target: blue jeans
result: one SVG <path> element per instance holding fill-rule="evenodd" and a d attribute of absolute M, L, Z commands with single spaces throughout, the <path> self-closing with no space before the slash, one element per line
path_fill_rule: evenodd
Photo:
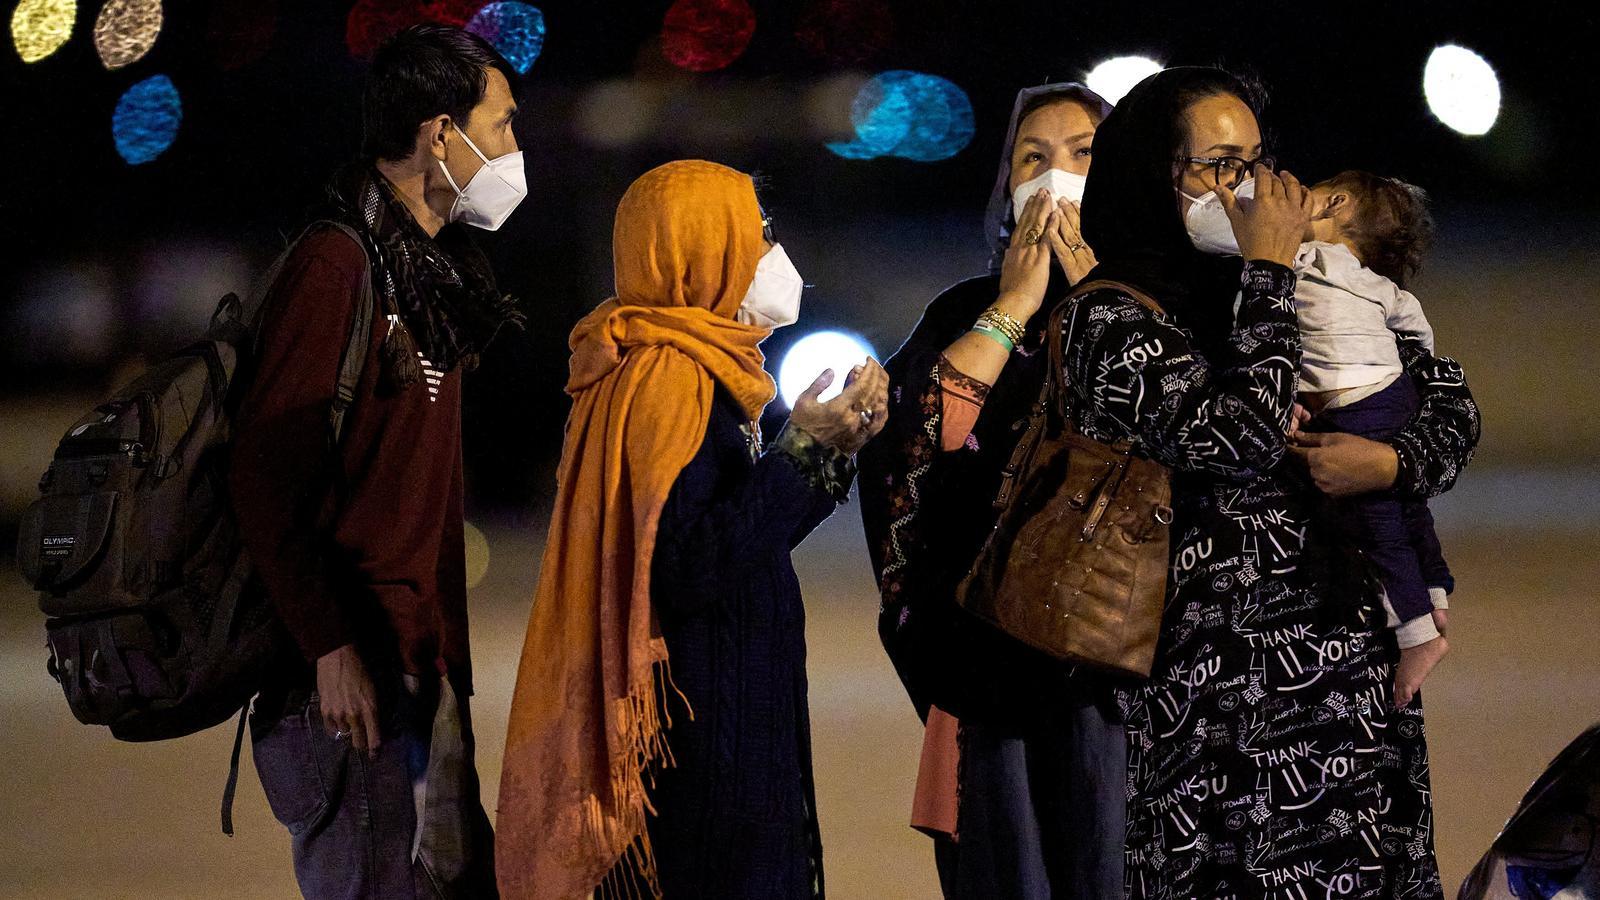
<path fill-rule="evenodd" d="M 376 758 L 356 751 L 347 737 L 335 738 L 323 727 L 316 692 L 295 691 L 251 715 L 252 754 L 268 803 L 277 819 L 290 831 L 296 880 L 306 900 L 449 900 L 496 897 L 491 826 L 478 798 L 478 782 L 472 763 L 472 740 L 465 698 L 449 704 L 420 702 L 398 686 L 378 696 L 383 736 Z M 448 798 L 443 817 L 430 805 L 424 841 L 432 847 L 448 845 L 447 859 L 441 866 L 427 851 L 414 857 L 418 806 L 413 784 L 426 774 L 429 795 Z M 430 754 L 465 762 L 444 779 L 429 762 Z M 455 750 L 439 754 L 436 732 Z M 443 732 L 454 728 L 460 738 Z"/>

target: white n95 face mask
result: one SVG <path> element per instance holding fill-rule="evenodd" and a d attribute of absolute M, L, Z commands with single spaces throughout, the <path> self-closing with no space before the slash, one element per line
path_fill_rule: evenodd
<path fill-rule="evenodd" d="M 1066 199 L 1076 205 L 1081 205 L 1086 183 L 1086 176 L 1052 168 L 1019 186 L 1013 193 L 1013 222 L 1019 221 L 1022 212 L 1028 200 L 1041 188 L 1047 188 L 1054 200 Z"/>
<path fill-rule="evenodd" d="M 743 324 L 773 329 L 790 325 L 797 321 L 804 281 L 780 244 L 774 244 L 759 262 L 754 276 L 736 316 L 736 320 Z"/>
<path fill-rule="evenodd" d="M 484 164 L 463 189 L 459 186 L 442 160 L 438 163 L 450 185 L 458 193 L 447 220 L 451 222 L 460 222 L 489 231 L 496 231 L 517 207 L 527 194 L 527 189 L 522 150 L 489 160 L 460 128 L 455 131 Z"/>
<path fill-rule="evenodd" d="M 1197 198 L 1188 195 L 1179 189 L 1179 193 L 1193 202 L 1185 214 L 1185 228 L 1194 246 L 1203 252 L 1218 255 L 1242 255 L 1230 221 L 1217 193 L 1213 190 Z M 1250 199 L 1254 198 L 1255 178 L 1247 178 L 1234 191 L 1236 197 Z"/>

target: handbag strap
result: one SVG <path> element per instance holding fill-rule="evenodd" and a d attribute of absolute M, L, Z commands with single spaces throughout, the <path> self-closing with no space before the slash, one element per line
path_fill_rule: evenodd
<path fill-rule="evenodd" d="M 1155 313 L 1163 314 L 1164 310 L 1158 302 L 1141 290 L 1124 282 L 1107 279 L 1098 279 L 1078 285 L 1052 312 L 1047 329 L 1048 354 L 1046 375 L 1040 400 L 1054 410 L 1064 423 L 1071 424 L 1067 409 L 1068 393 L 1073 385 L 1065 364 L 1065 345 L 1071 341 L 1063 336 L 1063 326 L 1076 301 L 1094 291 L 1110 289 L 1129 296 Z M 1050 404 L 1052 396 L 1055 402 Z"/>
<path fill-rule="evenodd" d="M 1065 369 L 1063 326 L 1072 304 L 1077 299 L 1095 290 L 1112 289 L 1126 294 L 1157 313 L 1163 312 L 1162 307 L 1144 292 L 1123 282 L 1101 279 L 1079 285 L 1052 310 L 1047 327 L 1047 368 L 1038 399 L 1030 411 L 1028 428 L 1017 444 L 1002 471 L 1002 476 L 993 507 L 1005 510 L 1013 499 L 1019 477 L 1028 464 L 1053 412 L 1066 430 L 1076 430 L 1068 412 L 1067 394 L 1072 382 Z M 1125 458 L 1130 453 L 1133 445 L 1131 441 L 1123 450 Z"/>

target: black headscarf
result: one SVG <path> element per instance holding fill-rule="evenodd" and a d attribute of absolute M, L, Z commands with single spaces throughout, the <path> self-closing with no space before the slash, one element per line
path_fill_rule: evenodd
<path fill-rule="evenodd" d="M 1240 285 L 1241 259 L 1207 254 L 1194 248 L 1182 221 L 1174 188 L 1174 166 L 1185 138 L 1184 112 L 1197 99 L 1226 93 L 1236 95 L 1260 117 L 1260 91 L 1222 69 L 1175 66 L 1144 79 L 1124 97 L 1097 130 L 1093 145 L 1094 161 L 1088 177 L 1082 212 L 1082 234 L 1100 262 L 1088 279 L 1113 279 L 1137 286 L 1156 298 L 1180 326 L 1189 330 L 1202 354 L 1222 349 L 1231 330 L 1233 301 Z"/>
<path fill-rule="evenodd" d="M 1018 93 L 1012 110 L 1001 155 L 999 169 L 986 210 L 984 223 L 985 235 L 992 252 L 989 268 L 991 273 L 998 273 L 1014 226 L 1012 195 L 1010 184 L 1013 154 L 1024 111 L 1031 112 L 1048 103 L 1044 98 L 1080 101 L 1098 121 L 1103 121 L 1113 108 L 1099 95 L 1082 84 L 1074 82 L 1059 82 L 1025 88 Z"/>
<path fill-rule="evenodd" d="M 505 324 L 520 328 L 525 320 L 514 299 L 499 292 L 485 256 L 461 225 L 447 225 L 430 239 L 383 176 L 370 166 L 355 165 L 338 172 L 328 186 L 326 216 L 347 224 L 363 236 L 372 267 L 374 294 L 383 314 L 397 316 L 402 326 L 391 331 L 384 344 L 383 372 L 393 385 L 404 386 L 420 380 L 420 369 L 416 355 L 420 351 L 433 366 L 447 372 L 462 364 L 468 372 L 476 366 L 479 353 Z"/>

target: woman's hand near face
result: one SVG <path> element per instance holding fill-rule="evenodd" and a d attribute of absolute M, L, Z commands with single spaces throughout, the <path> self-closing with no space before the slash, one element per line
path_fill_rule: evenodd
<path fill-rule="evenodd" d="M 1070 286 L 1078 285 L 1097 264 L 1097 259 L 1082 237 L 1080 228 L 1081 216 L 1078 206 L 1066 199 L 1056 201 L 1056 214 L 1053 227 L 1048 229 L 1047 236 L 1053 255 L 1066 275 Z"/>
<path fill-rule="evenodd" d="M 1051 246 L 1046 239 L 1051 236 L 1060 213 L 1047 191 L 1041 188 L 1025 205 L 1003 259 L 1000 280 L 1000 294 L 996 305 L 1021 321 L 1026 322 L 1042 307 L 1050 276 Z M 1036 236 L 1033 243 L 1028 242 L 1029 236 Z"/>
<path fill-rule="evenodd" d="M 1343 432 L 1297 432 L 1293 438 L 1289 450 L 1307 469 L 1316 487 L 1330 497 L 1344 497 L 1390 489 L 1398 474 L 1398 457 L 1394 449 L 1387 444 Z"/>
<path fill-rule="evenodd" d="M 820 443 L 852 456 L 883 428 L 887 420 L 887 391 L 889 379 L 884 369 L 874 360 L 870 360 L 853 370 L 844 390 L 837 396 L 823 403 L 818 397 L 836 379 L 833 370 L 825 370 L 797 400 L 790 417 L 791 424 L 807 433 Z"/>
<path fill-rule="evenodd" d="M 1238 198 L 1230 187 L 1218 185 L 1216 192 L 1231 222 L 1242 256 L 1247 260 L 1263 260 L 1288 266 L 1292 264 L 1310 222 L 1313 204 L 1310 192 L 1288 171 L 1276 174 L 1259 164 L 1255 173 L 1255 198 Z"/>

